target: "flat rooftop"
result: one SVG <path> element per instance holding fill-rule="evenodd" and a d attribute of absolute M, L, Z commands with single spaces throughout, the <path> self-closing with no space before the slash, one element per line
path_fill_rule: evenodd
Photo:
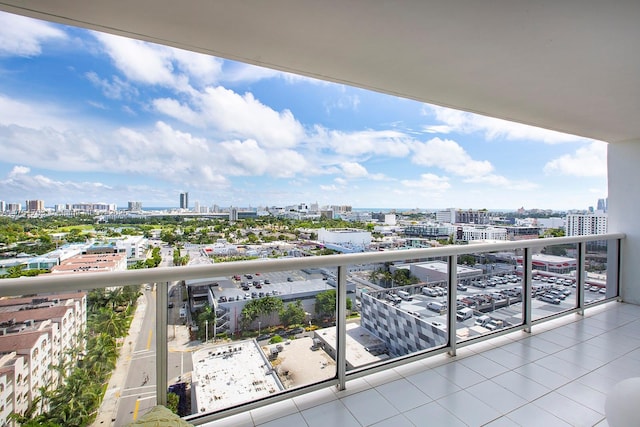
<path fill-rule="evenodd" d="M 235 405 L 259 399 L 281 391 L 284 389 L 267 358 L 254 340 L 241 341 L 210 346 L 193 353 L 193 384 L 198 412 L 206 412 L 215 411 Z"/>
<path fill-rule="evenodd" d="M 367 349 L 382 347 L 386 347 L 385 342 L 373 335 L 357 323 L 346 323 L 346 358 L 348 366 L 359 367 L 375 363 L 389 358 L 389 354 L 381 354 L 376 356 Z M 337 340 L 337 330 L 334 326 L 329 328 L 319 329 L 315 331 L 316 336 L 322 340 L 327 345 L 331 347 L 334 353 Z"/>

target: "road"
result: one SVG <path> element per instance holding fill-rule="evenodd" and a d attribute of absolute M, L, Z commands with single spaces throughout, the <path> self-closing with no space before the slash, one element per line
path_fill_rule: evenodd
<path fill-rule="evenodd" d="M 156 331 L 155 327 L 156 311 L 156 286 L 144 291 L 145 310 L 139 334 L 133 342 L 125 345 L 133 345 L 131 361 L 119 402 L 115 425 L 125 425 L 139 418 L 156 405 Z M 191 353 L 184 351 L 173 351 L 168 353 L 168 376 L 169 382 L 174 382 L 184 374 L 192 371 Z M 168 340 L 174 339 L 175 330 L 170 321 L 180 317 L 173 315 L 174 309 L 169 309 Z M 179 286 L 172 284 L 176 289 L 175 300 L 179 297 Z"/>

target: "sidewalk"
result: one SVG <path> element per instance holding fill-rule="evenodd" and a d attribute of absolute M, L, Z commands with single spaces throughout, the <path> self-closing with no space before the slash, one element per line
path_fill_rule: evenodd
<path fill-rule="evenodd" d="M 135 311 L 128 334 L 125 338 L 121 347 L 116 367 L 111 376 L 101 405 L 98 410 L 98 414 L 92 426 L 97 427 L 113 426 L 117 415 L 119 399 L 121 392 L 125 385 L 131 361 L 134 345 L 134 340 L 138 335 L 140 331 L 146 308 L 146 300 L 143 294 L 138 299 Z"/>

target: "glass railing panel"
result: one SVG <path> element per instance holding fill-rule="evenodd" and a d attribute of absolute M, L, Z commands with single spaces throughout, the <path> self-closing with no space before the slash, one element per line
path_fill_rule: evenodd
<path fill-rule="evenodd" d="M 350 266 L 347 276 L 347 299 L 355 299 L 356 311 L 351 310 L 346 326 L 346 354 L 347 370 L 364 367 L 421 351 L 445 346 L 448 342 L 447 327 L 447 284 L 448 268 L 446 259 L 439 258 L 371 264 L 363 270 L 362 266 Z"/>
<path fill-rule="evenodd" d="M 535 251 L 532 256 L 532 310 L 531 314 L 532 320 L 542 318 L 572 309 L 577 307 L 576 277 L 578 265 L 578 244 L 566 244 L 564 245 L 555 245 L 543 247 L 540 251 Z"/>
<path fill-rule="evenodd" d="M 248 273 L 207 279 L 189 280 L 169 288 L 169 305 L 175 299 L 170 310 L 169 324 L 169 360 L 168 364 L 169 398 L 182 403 L 181 395 L 188 402 L 180 406 L 179 415 L 204 414 L 219 411 L 295 389 L 328 380 L 336 377 L 336 328 L 335 323 L 336 291 L 335 270 L 310 268 L 305 270 Z M 171 328 L 176 328 L 176 347 L 172 349 Z"/>
<path fill-rule="evenodd" d="M 596 240 L 585 243 L 585 272 L 584 301 L 586 305 L 618 296 L 617 281 L 617 269 L 618 263 L 617 244 L 617 240 Z"/>
<path fill-rule="evenodd" d="M 523 303 L 522 269 L 518 264 L 522 251 L 518 250 L 497 252 L 473 253 L 458 256 L 458 273 L 456 313 L 457 337 L 458 342 L 463 341 L 506 328 L 521 325 L 523 321 Z"/>

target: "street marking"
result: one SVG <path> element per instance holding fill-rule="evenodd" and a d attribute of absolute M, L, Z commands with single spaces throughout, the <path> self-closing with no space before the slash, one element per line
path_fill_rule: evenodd
<path fill-rule="evenodd" d="M 147 340 L 147 345 L 146 349 L 148 350 L 150 349 L 152 336 L 153 330 L 150 330 L 149 333 L 148 342 Z"/>
<path fill-rule="evenodd" d="M 138 399 L 137 398 L 135 405 L 133 415 L 133 420 L 135 421 L 137 418 L 139 408 L 140 404 L 140 400 Z"/>

